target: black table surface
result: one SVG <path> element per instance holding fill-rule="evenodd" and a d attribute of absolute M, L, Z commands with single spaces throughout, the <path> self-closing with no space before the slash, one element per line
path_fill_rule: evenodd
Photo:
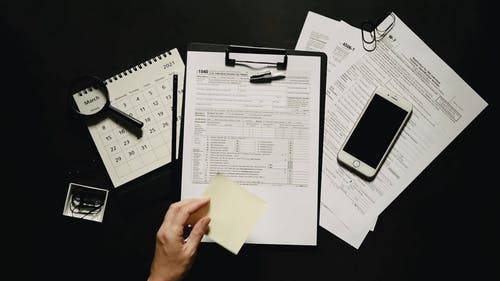
<path fill-rule="evenodd" d="M 112 189 L 110 180 L 85 125 L 68 112 L 65 98 L 68 84 L 79 75 L 90 74 L 106 77 L 172 48 L 178 48 L 184 60 L 188 42 L 199 42 L 294 48 L 308 10 L 358 26 L 365 19 L 377 19 L 388 11 L 393 11 L 485 100 L 489 105 L 408 187 L 380 216 L 374 232 L 369 233 L 358 251 L 318 226 L 318 245 L 314 247 L 292 246 L 244 245 L 237 257 L 215 244 L 202 244 L 188 280 L 407 280 L 468 278 L 478 280 L 495 272 L 499 233 L 498 203 L 496 122 L 498 57 L 494 28 L 497 15 L 488 1 L 398 1 L 394 0 L 364 1 L 273 1 L 190 1 L 42 1 L 2 3 L 0 15 L 2 51 L 2 99 L 4 132 L 2 136 L 4 188 L 16 195 L 4 195 L 8 225 L 2 229 L 13 237 L 3 242 L 13 247 L 10 264 L 20 266 L 19 279 L 62 280 L 146 280 L 153 254 L 155 234 L 170 203 L 180 200 L 180 187 L 172 182 L 173 168 L 166 165 L 117 189 Z M 62 216 L 68 182 L 110 188 L 111 192 L 103 223 L 96 223 Z"/>

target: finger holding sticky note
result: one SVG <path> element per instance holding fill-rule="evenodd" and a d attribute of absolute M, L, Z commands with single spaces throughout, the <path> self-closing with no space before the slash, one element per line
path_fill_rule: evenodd
<path fill-rule="evenodd" d="M 264 213 L 267 207 L 267 203 L 258 197 L 227 178 L 221 174 L 216 174 L 202 196 L 205 197 L 210 197 L 210 205 L 208 215 L 211 219 L 207 236 L 214 241 L 234 254 L 238 253 L 248 236 Z"/>

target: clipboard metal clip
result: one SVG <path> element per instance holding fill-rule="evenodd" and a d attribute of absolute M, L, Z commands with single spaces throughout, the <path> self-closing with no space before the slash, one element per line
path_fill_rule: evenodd
<path fill-rule="evenodd" d="M 257 64 L 262 64 L 277 68 L 277 70 L 286 70 L 288 60 L 287 51 L 283 49 L 274 49 L 253 47 L 239 46 L 228 46 L 225 52 L 225 65 L 228 66 L 243 65 L 249 67 L 248 63 Z M 230 53 L 260 54 L 284 55 L 283 62 L 270 62 L 258 61 L 242 60 L 230 59 Z"/>

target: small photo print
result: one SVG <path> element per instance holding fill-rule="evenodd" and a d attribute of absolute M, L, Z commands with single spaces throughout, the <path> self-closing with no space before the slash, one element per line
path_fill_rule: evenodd
<path fill-rule="evenodd" d="M 102 222 L 107 201 L 108 194 L 108 190 L 98 188 L 74 183 L 70 183 L 68 189 L 64 208 L 63 215 L 77 218 L 99 222 Z"/>

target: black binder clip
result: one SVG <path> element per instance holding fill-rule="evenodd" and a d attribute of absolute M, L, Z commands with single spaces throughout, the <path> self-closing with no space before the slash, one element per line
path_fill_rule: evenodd
<path fill-rule="evenodd" d="M 365 51 L 371 52 L 375 50 L 377 42 L 381 40 L 391 31 L 394 26 L 396 18 L 393 13 L 387 13 L 383 18 L 378 21 L 374 23 L 370 21 L 364 21 L 361 25 L 362 44 Z M 379 26 L 389 18 L 390 16 L 390 21 L 383 26 Z"/>
<path fill-rule="evenodd" d="M 286 50 L 280 49 L 259 48 L 255 47 L 235 46 L 230 46 L 226 49 L 225 56 L 225 65 L 228 66 L 242 65 L 247 67 L 254 68 L 248 64 L 262 64 L 267 65 L 264 67 L 275 67 L 279 70 L 286 70 L 288 58 Z M 230 53 L 235 53 L 258 54 L 268 54 L 283 55 L 284 57 L 282 62 L 270 62 L 256 61 L 242 60 L 230 59 Z"/>

